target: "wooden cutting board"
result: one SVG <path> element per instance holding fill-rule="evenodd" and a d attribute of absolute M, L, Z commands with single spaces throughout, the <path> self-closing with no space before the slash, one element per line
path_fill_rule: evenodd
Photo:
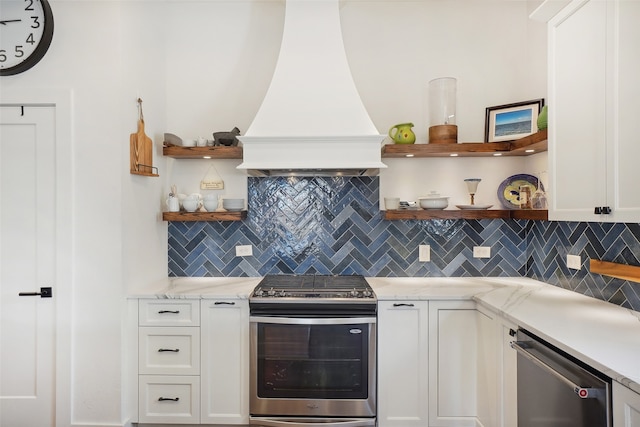
<path fill-rule="evenodd" d="M 145 134 L 144 123 L 144 119 L 138 119 L 138 128 L 137 132 L 130 135 L 131 162 L 130 167 L 131 172 L 151 173 L 153 172 L 152 167 L 153 163 L 152 158 L 152 152 L 153 144 L 151 139 Z"/>
<path fill-rule="evenodd" d="M 130 172 L 135 174 L 154 175 L 152 152 L 153 146 L 152 140 L 145 134 L 144 123 L 144 118 L 142 108 L 142 100 L 138 98 L 139 117 L 137 127 L 137 132 L 130 135 Z"/>

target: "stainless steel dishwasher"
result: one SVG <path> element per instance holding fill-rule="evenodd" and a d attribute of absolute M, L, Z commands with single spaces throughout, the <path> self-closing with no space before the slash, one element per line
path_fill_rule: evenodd
<path fill-rule="evenodd" d="M 526 330 L 518 329 L 516 340 L 510 344 L 517 352 L 517 379 L 518 427 L 612 427 L 611 402 L 611 379 L 567 354 Z"/>

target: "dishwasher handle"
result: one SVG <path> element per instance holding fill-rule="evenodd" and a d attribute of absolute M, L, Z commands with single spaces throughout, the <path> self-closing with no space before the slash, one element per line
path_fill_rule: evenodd
<path fill-rule="evenodd" d="M 582 399 L 593 398 L 598 398 L 602 396 L 605 391 L 603 388 L 596 388 L 582 387 L 574 383 L 574 382 L 567 378 L 545 362 L 526 350 L 527 345 L 526 341 L 512 341 L 510 344 L 513 349 L 526 358 L 538 366 L 544 369 L 553 375 L 572 389 L 578 397 Z"/>

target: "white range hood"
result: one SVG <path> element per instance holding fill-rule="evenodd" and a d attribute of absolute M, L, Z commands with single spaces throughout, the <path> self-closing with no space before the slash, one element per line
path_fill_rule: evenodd
<path fill-rule="evenodd" d="M 247 170 L 251 175 L 260 176 L 293 175 L 376 175 L 379 168 L 387 167 L 381 161 L 381 148 L 385 135 L 380 135 L 363 105 L 352 78 L 344 49 L 339 12 L 339 0 L 287 0 L 283 38 L 278 60 L 270 86 L 259 110 L 246 133 L 238 137 L 243 146 L 243 163 L 237 168 Z"/>

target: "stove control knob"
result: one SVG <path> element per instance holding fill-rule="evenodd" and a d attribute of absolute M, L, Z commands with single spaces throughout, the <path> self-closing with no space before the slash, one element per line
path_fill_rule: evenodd
<path fill-rule="evenodd" d="M 363 296 L 366 297 L 370 297 L 372 296 L 372 292 L 368 289 L 363 291 Z"/>
<path fill-rule="evenodd" d="M 256 297 L 260 297 L 264 296 L 264 290 L 261 289 L 257 289 L 254 294 Z"/>
<path fill-rule="evenodd" d="M 358 297 L 358 291 L 356 289 L 352 289 L 354 290 L 351 290 L 350 295 L 352 297 Z"/>
<path fill-rule="evenodd" d="M 270 296 L 275 296 L 276 293 L 274 289 L 272 287 L 268 292 L 267 290 L 267 295 Z"/>
<path fill-rule="evenodd" d="M 286 297 L 286 293 L 285 290 L 281 290 L 278 296 L 282 297 Z"/>

